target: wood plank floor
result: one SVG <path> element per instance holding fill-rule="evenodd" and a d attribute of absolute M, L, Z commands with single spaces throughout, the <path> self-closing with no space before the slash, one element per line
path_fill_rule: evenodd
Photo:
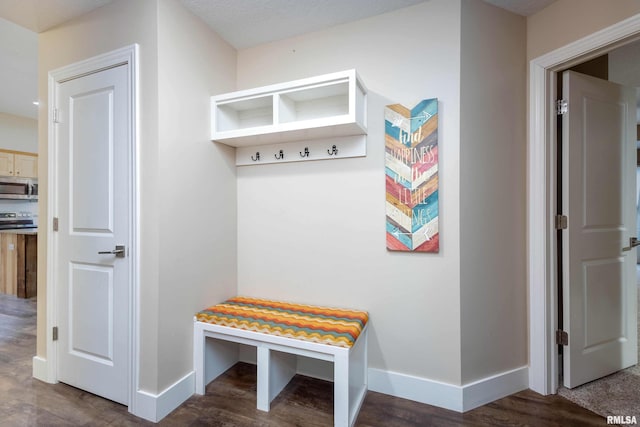
<path fill-rule="evenodd" d="M 132 416 L 125 407 L 63 384 L 46 384 L 32 378 L 32 358 L 35 352 L 35 299 L 23 300 L 11 296 L 0 295 L 0 426 L 150 426 L 154 424 Z M 332 426 L 332 383 L 297 375 L 271 405 L 271 411 L 267 413 L 255 410 L 256 368 L 252 365 L 241 363 L 207 386 L 206 396 L 193 396 L 159 423 L 162 426 Z M 462 414 L 374 392 L 368 392 L 357 422 L 357 426 L 557 426 L 606 426 L 605 419 L 558 396 L 542 396 L 530 391 L 525 391 Z"/>

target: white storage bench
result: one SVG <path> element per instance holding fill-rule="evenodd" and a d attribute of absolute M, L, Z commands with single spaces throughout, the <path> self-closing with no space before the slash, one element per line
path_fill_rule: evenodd
<path fill-rule="evenodd" d="M 207 384 L 238 362 L 237 343 L 253 346 L 257 348 L 257 409 L 269 412 L 270 404 L 296 373 L 296 355 L 334 362 L 334 425 L 339 426 L 350 426 L 354 423 L 367 391 L 367 331 L 368 313 L 364 311 L 330 308 L 243 297 L 236 297 L 201 311 L 194 317 L 194 353 L 195 393 L 203 395 Z"/>

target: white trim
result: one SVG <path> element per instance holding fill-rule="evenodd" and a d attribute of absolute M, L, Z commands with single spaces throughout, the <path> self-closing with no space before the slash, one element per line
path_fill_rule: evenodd
<path fill-rule="evenodd" d="M 462 412 L 463 409 L 461 387 L 441 382 L 413 376 L 399 373 L 372 368 L 368 368 L 368 390 L 419 402 L 455 411 Z"/>
<path fill-rule="evenodd" d="M 140 363 L 139 338 L 140 321 L 138 308 L 140 287 L 139 258 L 139 220 L 139 147 L 138 124 L 139 110 L 138 106 L 139 70 L 138 64 L 139 48 L 136 43 L 101 55 L 50 71 L 48 77 L 48 206 L 46 222 L 50 225 L 57 212 L 57 200 L 55 176 L 58 163 L 56 148 L 56 130 L 52 125 L 54 108 L 57 104 L 57 86 L 62 82 L 111 67 L 124 64 L 128 64 L 128 86 L 130 90 L 129 109 L 131 113 L 129 132 L 131 142 L 130 163 L 129 173 L 131 178 L 130 221 L 131 229 L 129 254 L 131 258 L 129 312 L 130 337 L 129 388 L 129 411 L 137 416 L 138 406 L 137 395 Z M 47 277 L 46 304 L 47 309 L 46 330 L 46 358 L 35 357 L 33 370 L 39 379 L 52 383 L 58 382 L 57 376 L 56 343 L 53 339 L 52 331 L 57 322 L 56 291 L 56 253 L 57 235 L 49 225 L 47 229 L 48 245 L 46 279 Z M 46 363 L 46 369 L 41 365 Z"/>
<path fill-rule="evenodd" d="M 529 388 L 544 395 L 556 393 L 558 385 L 558 361 L 555 353 L 554 334 L 557 322 L 555 247 L 552 217 L 555 210 L 555 179 L 554 156 L 555 136 L 553 130 L 553 97 L 555 93 L 555 71 L 598 55 L 628 42 L 640 35 L 640 13 L 623 21 L 535 59 L 530 62 L 530 92 L 527 193 L 528 237 L 529 338 Z"/>
<path fill-rule="evenodd" d="M 178 407 L 193 395 L 195 387 L 195 376 L 193 371 L 192 371 L 157 395 L 139 389 L 136 393 L 137 411 L 134 415 L 153 422 L 158 422 Z"/>
<path fill-rule="evenodd" d="M 494 375 L 466 385 L 462 387 L 463 412 L 465 412 L 510 395 L 519 392 L 528 388 L 528 383 L 529 369 L 526 365 L 509 371 Z"/>
<path fill-rule="evenodd" d="M 48 163 L 47 212 L 46 218 L 47 224 L 47 254 L 46 281 L 47 285 L 46 292 L 46 332 L 45 330 L 46 342 L 45 347 L 47 368 L 45 381 L 51 383 L 57 383 L 57 368 L 56 345 L 53 339 L 53 327 L 57 325 L 56 306 L 55 300 L 56 290 L 56 286 L 54 278 L 56 277 L 56 266 L 55 236 L 53 233 L 52 224 L 53 219 L 56 215 L 55 204 L 56 206 L 56 198 L 54 194 L 57 183 L 54 172 L 58 163 L 55 139 L 56 135 L 54 123 L 54 111 L 56 86 L 55 77 L 49 72 L 48 79 L 48 114 L 47 119 L 48 141 L 48 150 L 47 165 Z"/>
<path fill-rule="evenodd" d="M 49 382 L 47 373 L 48 371 L 48 364 L 46 359 L 39 356 L 34 356 L 32 360 L 32 376 L 37 379 L 44 382 Z"/>
<path fill-rule="evenodd" d="M 524 366 L 519 368 L 485 378 L 463 386 L 459 386 L 399 373 L 372 368 L 368 368 L 368 386 L 369 390 L 459 412 L 467 411 L 528 388 L 528 367 Z"/>

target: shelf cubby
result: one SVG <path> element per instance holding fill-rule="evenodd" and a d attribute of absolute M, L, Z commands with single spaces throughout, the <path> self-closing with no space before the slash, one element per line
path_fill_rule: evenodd
<path fill-rule="evenodd" d="M 242 130 L 271 125 L 273 121 L 274 110 L 272 101 L 270 97 L 259 97 L 257 98 L 247 99 L 236 102 L 222 103 L 217 106 L 216 113 L 216 120 L 219 131 L 224 132 L 238 130 Z"/>

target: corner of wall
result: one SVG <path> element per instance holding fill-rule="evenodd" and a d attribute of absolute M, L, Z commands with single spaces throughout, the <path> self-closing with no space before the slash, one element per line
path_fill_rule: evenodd
<path fill-rule="evenodd" d="M 195 380 L 193 371 L 189 373 L 168 387 L 159 394 L 150 393 L 142 390 L 137 390 L 132 400 L 129 410 L 135 416 L 157 423 L 178 407 L 190 397 L 192 396 L 195 388 Z"/>
<path fill-rule="evenodd" d="M 527 363 L 526 319 L 526 218 L 525 214 L 526 114 L 526 60 L 524 51 L 526 31 L 524 18 L 484 2 L 465 1 L 462 8 L 461 53 L 460 174 L 461 216 L 460 227 L 464 242 L 461 246 L 461 375 L 463 384 Z"/>

